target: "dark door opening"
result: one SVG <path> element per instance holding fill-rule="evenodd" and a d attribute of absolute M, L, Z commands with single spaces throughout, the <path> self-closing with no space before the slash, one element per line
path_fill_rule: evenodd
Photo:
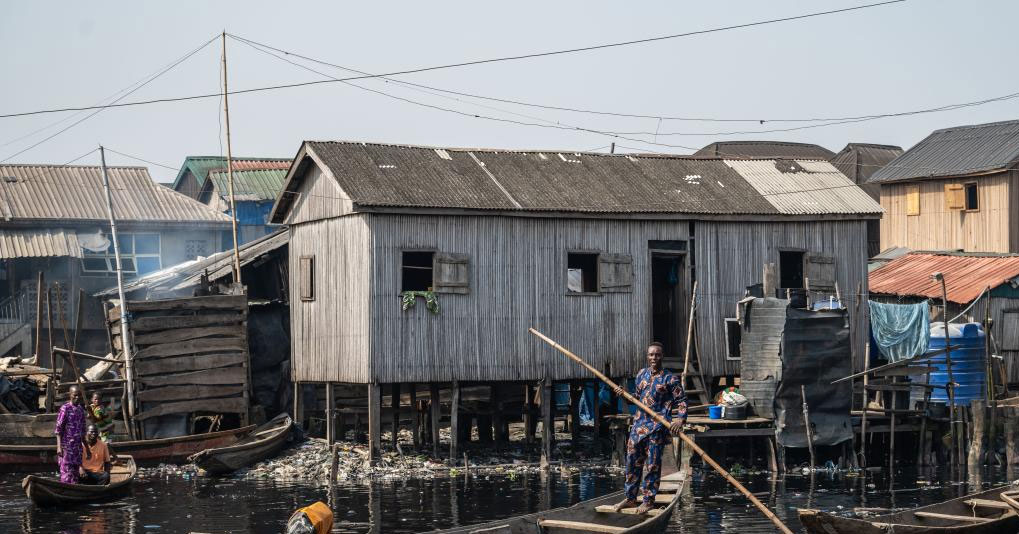
<path fill-rule="evenodd" d="M 664 367 L 681 371 L 685 354 L 688 306 L 686 258 L 685 254 L 652 253 L 651 262 L 652 339 L 647 341 L 660 341 L 664 346 Z"/>

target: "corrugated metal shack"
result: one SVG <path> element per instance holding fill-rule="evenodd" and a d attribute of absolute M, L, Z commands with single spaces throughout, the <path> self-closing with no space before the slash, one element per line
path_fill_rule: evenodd
<path fill-rule="evenodd" d="M 115 282 L 115 267 L 101 169 L 96 166 L 28 165 L 2 165 L 0 169 L 0 281 L 0 355 L 17 348 L 12 344 L 19 332 L 32 330 L 36 320 L 38 276 L 42 272 L 45 285 L 42 301 L 46 302 L 46 287 L 53 284 L 51 313 L 43 309 L 44 316 L 52 315 L 53 333 L 44 335 L 40 346 L 43 365 L 50 365 L 48 342 L 65 346 L 63 331 L 75 329 L 79 289 L 89 294 Z M 220 233 L 230 227 L 229 218 L 193 200 L 155 183 L 143 167 L 108 167 L 121 246 L 122 262 L 126 277 L 132 278 L 202 255 L 220 250 Z M 87 297 L 82 303 L 82 331 L 76 348 L 82 352 L 105 354 L 109 349 L 103 310 L 99 301 Z"/>
<path fill-rule="evenodd" d="M 930 299 L 932 319 L 942 320 L 941 284 L 931 279 L 931 274 L 938 272 L 943 274 L 946 283 L 949 319 L 960 314 L 969 321 L 983 323 L 989 314 L 992 323 L 984 329 L 991 337 L 991 347 L 995 354 L 1003 357 L 1004 375 L 1009 383 L 1019 382 L 1019 261 L 1019 255 L 1010 254 L 939 252 L 914 252 L 888 262 L 870 273 L 871 299 L 880 302 L 917 302 Z"/>
<path fill-rule="evenodd" d="M 881 224 L 881 250 L 897 246 L 918 250 L 961 250 L 977 252 L 1019 253 L 1019 228 L 1014 217 L 1019 210 L 1019 120 L 948 128 L 936 131 L 871 176 L 868 182 L 881 185 L 881 205 L 886 212 Z"/>
<path fill-rule="evenodd" d="M 290 225 L 294 379 L 298 381 L 369 384 L 370 428 L 383 384 L 576 380 L 590 377 L 530 337 L 526 328 L 535 327 L 615 376 L 631 375 L 643 365 L 642 349 L 653 339 L 663 340 L 673 366 L 682 359 L 690 289 L 695 278 L 699 285 L 695 343 L 706 376 L 737 375 L 740 363 L 727 355 L 726 318 L 735 317 L 735 304 L 749 285 L 759 282 L 763 263 L 779 263 L 783 287 L 802 287 L 808 278 L 815 291 L 833 290 L 836 282 L 847 299 L 866 289 L 866 221 L 879 216 L 879 206 L 825 160 L 729 160 L 666 156 L 611 155 L 550 151 L 508 151 L 418 147 L 350 142 L 305 142 L 296 156 L 271 222 Z M 400 305 L 405 292 L 431 289 L 439 305 L 431 312 L 423 302 L 405 312 Z M 855 330 L 867 330 L 854 315 Z"/>

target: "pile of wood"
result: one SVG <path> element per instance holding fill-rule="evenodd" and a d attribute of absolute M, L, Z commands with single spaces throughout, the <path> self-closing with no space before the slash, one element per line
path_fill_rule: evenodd
<path fill-rule="evenodd" d="M 34 413 L 39 411 L 39 398 L 45 393 L 51 374 L 50 370 L 26 363 L 20 358 L 2 358 L 0 362 L 0 414 L 7 413 L 19 414 Z"/>

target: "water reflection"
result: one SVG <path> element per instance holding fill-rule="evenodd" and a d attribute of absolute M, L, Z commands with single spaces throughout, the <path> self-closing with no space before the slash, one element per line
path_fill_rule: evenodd
<path fill-rule="evenodd" d="M 478 523 L 575 503 L 617 490 L 621 484 L 620 477 L 590 472 L 565 474 L 555 471 L 546 475 L 457 477 L 427 481 L 404 480 L 378 481 L 369 485 L 341 484 L 332 487 L 254 481 L 165 478 L 139 478 L 132 496 L 118 502 L 67 509 L 41 509 L 33 506 L 21 492 L 20 477 L 0 474 L 0 531 L 25 534 L 62 533 L 72 534 L 279 533 L 292 510 L 320 499 L 329 502 L 336 516 L 333 533 L 411 533 Z M 868 472 L 866 477 L 831 472 L 777 478 L 766 475 L 744 477 L 745 484 L 795 530 L 799 530 L 795 508 L 814 507 L 838 513 L 851 513 L 856 507 L 879 508 L 913 507 L 958 497 L 1016 477 L 1002 469 L 983 469 L 963 474 L 962 483 L 942 483 L 950 474 L 945 470 L 901 471 L 891 478 L 884 472 Z M 668 533 L 772 533 L 773 525 L 717 476 L 698 472 L 687 497 L 678 508 Z"/>

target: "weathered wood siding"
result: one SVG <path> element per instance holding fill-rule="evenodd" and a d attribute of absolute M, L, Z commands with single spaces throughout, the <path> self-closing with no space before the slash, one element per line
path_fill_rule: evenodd
<path fill-rule="evenodd" d="M 849 308 L 857 366 L 861 365 L 867 326 L 862 312 L 855 309 L 859 297 L 855 294 L 859 284 L 867 293 L 867 236 L 865 219 L 845 221 L 785 222 L 726 222 L 698 221 L 695 227 L 695 259 L 698 284 L 697 343 L 703 373 L 710 376 L 735 375 L 740 373 L 740 361 L 726 359 L 724 318 L 735 317 L 737 303 L 744 295 L 747 286 L 761 281 L 764 263 L 779 263 L 779 249 L 801 249 L 811 253 L 834 257 L 836 278 L 845 305 Z"/>
<path fill-rule="evenodd" d="M 939 250 L 960 249 L 978 252 L 1017 252 L 1015 241 L 1019 240 L 1016 224 L 1009 215 L 1010 207 L 1018 205 L 1013 199 L 1019 192 L 1011 183 L 1017 178 L 1016 171 L 977 177 L 885 184 L 881 185 L 881 205 L 885 212 L 881 222 L 881 249 L 900 246 L 918 250 Z M 967 183 L 977 181 L 979 210 L 947 209 L 945 197 L 945 185 Z M 907 191 L 913 186 L 919 186 L 920 211 L 918 215 L 907 215 Z"/>
<path fill-rule="evenodd" d="M 296 381 L 333 381 L 367 383 L 370 378 L 369 360 L 372 353 L 368 333 L 370 288 L 369 269 L 371 262 L 369 233 L 365 215 L 351 215 L 344 217 L 322 220 L 291 226 L 291 240 L 289 245 L 291 302 L 292 376 Z M 301 300 L 298 290 L 301 286 L 299 260 L 303 256 L 314 256 L 314 300 Z"/>
<path fill-rule="evenodd" d="M 470 380 L 508 380 L 539 379 L 548 373 L 556 379 L 587 377 L 581 368 L 526 331 L 532 326 L 602 369 L 608 362 L 614 375 L 631 374 L 644 363 L 643 351 L 650 338 L 650 263 L 648 240 L 686 240 L 688 231 L 687 221 L 629 221 L 550 219 L 509 217 L 374 215 L 370 222 L 373 239 L 371 326 L 372 377 L 380 382 Z M 426 249 L 466 255 L 469 262 L 469 292 L 465 294 L 439 294 L 440 313 L 433 314 L 421 303 L 404 313 L 399 305 L 401 252 L 406 249 Z M 596 295 L 566 295 L 567 253 L 571 249 L 633 256 L 633 292 L 604 293 Z"/>
<path fill-rule="evenodd" d="M 339 186 L 336 180 L 330 176 L 318 165 L 309 165 L 304 180 L 296 193 L 297 197 L 285 223 L 290 225 L 336 217 L 351 213 L 351 203 L 347 195 Z"/>

